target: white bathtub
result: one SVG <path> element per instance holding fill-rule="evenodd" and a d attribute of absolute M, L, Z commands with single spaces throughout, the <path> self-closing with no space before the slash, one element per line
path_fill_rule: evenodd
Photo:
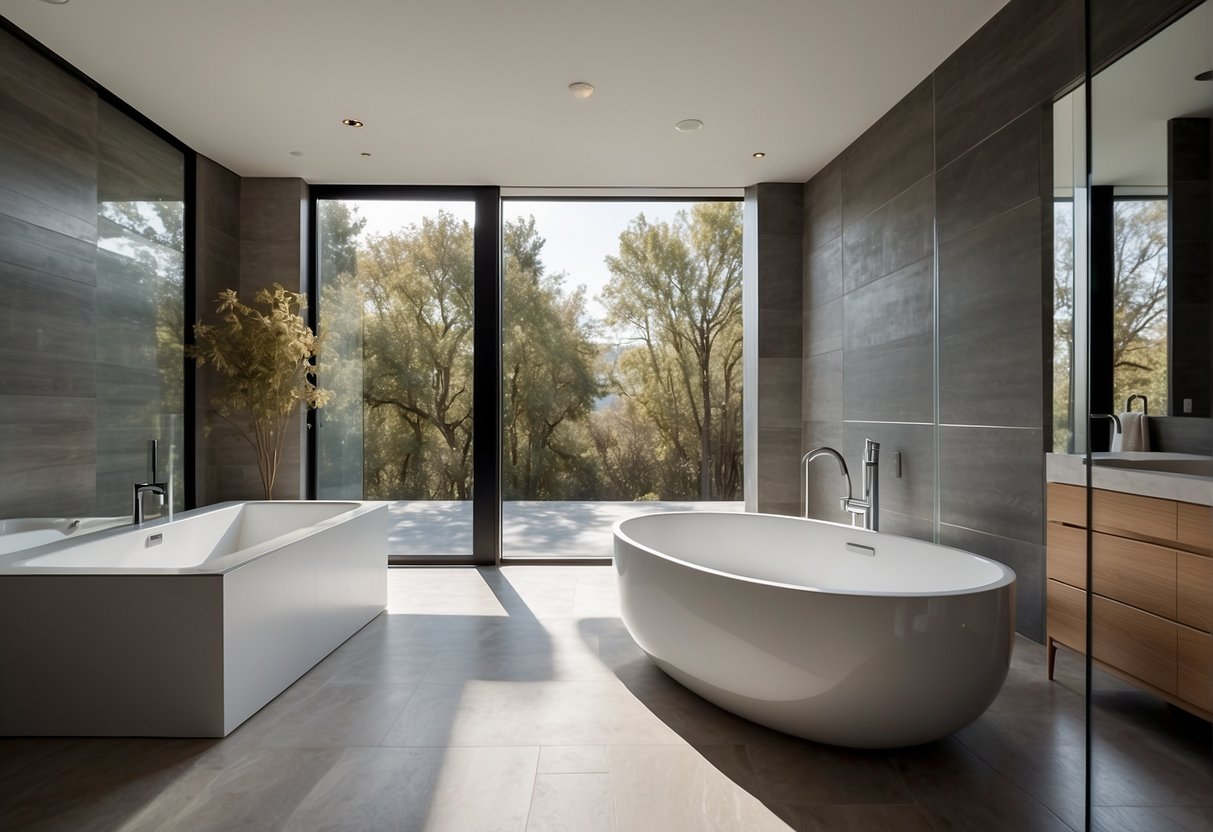
<path fill-rule="evenodd" d="M 69 537 L 79 538 L 91 532 L 131 524 L 131 517 L 121 517 L 82 517 L 76 518 L 54 517 L 18 518 L 0 519 L 0 555 L 7 554 L 63 540 Z"/>
<path fill-rule="evenodd" d="M 940 739 L 983 714 L 1006 680 L 1014 637 L 1014 573 L 1001 564 L 966 552 L 906 538 L 817 521 L 772 515 L 699 512 L 649 515 L 622 520 L 615 527 L 615 560 L 623 621 L 634 639 L 668 674 L 703 697 L 754 722 L 819 742 L 859 748 L 895 748 Z"/>
<path fill-rule="evenodd" d="M 177 515 L 177 519 L 105 531 L 0 556 L 0 735 L 161 736 L 225 736 L 383 610 L 386 600 L 387 507 L 373 502 L 278 502 L 227 503 Z"/>

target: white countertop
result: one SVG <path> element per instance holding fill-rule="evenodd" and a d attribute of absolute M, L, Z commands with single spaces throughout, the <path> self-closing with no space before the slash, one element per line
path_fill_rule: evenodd
<path fill-rule="evenodd" d="M 1211 461 L 1211 457 L 1189 454 L 1138 452 L 1092 453 L 1095 464 L 1092 474 L 1092 485 L 1097 488 L 1204 505 L 1213 506 L 1213 477 L 1124 467 L 1132 461 L 1137 460 L 1155 464 L 1165 460 L 1188 461 Z M 1046 454 L 1046 477 L 1047 481 L 1086 486 L 1086 467 L 1084 454 Z M 1100 465 L 1101 460 L 1109 460 L 1118 466 Z"/>

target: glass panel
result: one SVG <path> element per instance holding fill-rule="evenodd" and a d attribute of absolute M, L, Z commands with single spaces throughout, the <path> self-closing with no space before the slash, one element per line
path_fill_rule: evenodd
<path fill-rule="evenodd" d="M 172 481 L 175 508 L 184 505 L 184 481 L 181 452 L 184 447 L 183 387 L 184 277 L 184 161 L 181 153 L 105 103 L 98 103 L 98 236 L 96 313 L 97 353 L 97 513 L 102 516 L 130 516 L 133 483 Z M 158 471 L 149 471 L 148 441 L 159 440 Z M 158 509 L 147 500 L 146 517 L 156 517 Z"/>
<path fill-rule="evenodd" d="M 742 510 L 741 323 L 741 206 L 739 202 L 510 201 L 504 206 L 503 395 L 503 556 L 518 558 L 611 557 L 611 522 L 637 512 L 677 509 Z"/>
<path fill-rule="evenodd" d="M 1102 232 L 1092 208 L 1092 296 L 1110 287 L 1109 361 L 1091 368 L 1092 379 L 1111 380 L 1112 406 L 1119 412 L 1132 394 L 1149 396 L 1148 454 L 1091 454 L 1090 585 L 1086 598 L 1091 616 L 1089 807 L 1092 830 L 1206 828 L 1213 822 L 1208 795 L 1213 795 L 1213 567 L 1209 554 L 1213 547 L 1213 479 L 1201 473 L 1213 458 L 1213 436 L 1207 403 L 1213 364 L 1209 299 L 1209 254 L 1213 231 L 1213 206 L 1210 202 L 1210 122 L 1213 106 L 1209 83 L 1193 77 L 1206 70 L 1213 51 L 1213 3 L 1205 2 L 1091 78 L 1092 185 L 1112 194 Z M 1095 34 L 1122 26 L 1126 5 L 1093 0 L 1091 25 Z M 1135 402 L 1133 415 L 1122 413 L 1121 447 L 1129 450 L 1143 405 Z M 1108 265 L 1104 274 L 1094 267 L 1100 252 Z"/>
<path fill-rule="evenodd" d="M 318 492 L 320 497 L 352 497 L 393 501 L 389 555 L 422 558 L 471 554 L 473 298 L 473 235 L 475 211 L 473 202 L 389 200 L 318 200 L 317 207 L 320 300 L 319 321 L 323 345 L 319 364 L 321 385 L 335 392 L 333 401 L 318 413 Z"/>

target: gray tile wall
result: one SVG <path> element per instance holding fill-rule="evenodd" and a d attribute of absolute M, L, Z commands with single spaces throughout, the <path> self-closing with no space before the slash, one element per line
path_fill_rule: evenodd
<path fill-rule="evenodd" d="M 1078 0 L 1012 0 L 907 96 L 804 186 L 802 450 L 818 445 L 836 446 L 855 470 L 865 436 L 882 442 L 882 529 L 954 545 L 1000 560 L 1017 571 L 1017 629 L 1039 641 L 1043 636 L 1043 461 L 1050 440 L 1051 294 L 1051 101 L 1083 72 L 1083 3 Z M 1100 0 L 1093 20 L 1096 61 L 1117 54 L 1196 2 L 1189 0 L 1144 4 L 1126 0 Z M 810 474 L 811 515 L 846 522 L 837 504 L 843 485 L 835 468 L 824 459 Z M 1208 419 L 1153 420 L 1157 437 L 1189 446 L 1209 439 Z M 892 451 L 902 453 L 902 477 L 894 478 Z"/>
<path fill-rule="evenodd" d="M 769 513 L 792 514 L 799 513 L 799 493 L 796 475 L 800 441 L 802 366 L 801 290 L 803 206 L 802 185 L 763 182 L 746 190 L 746 220 L 745 282 L 743 310 L 746 337 L 744 386 L 747 408 L 744 443 L 747 508 Z"/>
<path fill-rule="evenodd" d="M 200 317 L 214 319 L 215 297 L 224 288 L 237 288 L 245 302 L 250 302 L 258 290 L 279 283 L 293 292 L 305 285 L 306 249 L 307 186 L 302 180 L 291 178 L 241 178 L 211 160 L 199 157 L 197 169 L 197 298 Z M 203 433 L 202 426 L 206 422 L 208 393 L 215 380 L 208 370 L 199 374 L 197 399 L 199 429 L 196 479 L 199 505 L 238 499 L 259 499 L 264 495 L 255 457 L 248 443 L 216 420 L 210 433 Z M 305 493 L 302 449 L 305 420 L 301 410 L 287 438 L 274 491 L 275 499 L 298 499 Z"/>
<path fill-rule="evenodd" d="M 1046 242 L 1042 199 L 1050 128 L 1041 105 L 1082 74 L 1082 3 L 1014 0 L 804 187 L 804 365 L 801 447 L 836 446 L 856 472 L 865 436 L 882 443 L 882 529 L 959 546 L 1008 562 L 1019 574 L 1018 628 L 1035 639 L 1043 635 L 1043 462 L 1048 382 L 1044 342 Z M 837 472 L 824 460 L 812 471 L 810 495 L 813 516 L 846 521 L 836 502 L 843 488 Z M 901 456 L 901 477 L 895 476 L 894 451 Z"/>
<path fill-rule="evenodd" d="M 0 392 L 0 517 L 90 514 L 96 498 L 97 441 L 95 312 L 97 275 L 97 99 L 93 92 L 5 32 L 0 33 Z"/>

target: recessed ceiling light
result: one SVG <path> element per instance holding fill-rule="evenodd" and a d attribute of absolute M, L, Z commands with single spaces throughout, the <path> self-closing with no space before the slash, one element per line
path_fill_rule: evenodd
<path fill-rule="evenodd" d="M 759 151 L 761 152 L 755 152 L 752 154 L 753 158 L 758 159 L 765 158 L 766 154 L 767 153 Z"/>
<path fill-rule="evenodd" d="M 575 98 L 582 99 L 590 97 L 594 91 L 594 87 L 590 83 L 583 81 L 577 81 L 568 85 L 568 89 Z"/>
<path fill-rule="evenodd" d="M 364 158 L 369 158 L 373 155 L 369 152 L 362 152 L 361 151 L 360 156 Z"/>
<path fill-rule="evenodd" d="M 1213 70 L 1207 70 L 1200 73 L 1195 76 L 1193 80 L 1202 81 L 1213 81 Z"/>
<path fill-rule="evenodd" d="M 293 150 L 289 152 L 289 155 L 296 157 L 301 157 L 303 154 L 303 152 L 298 150 Z"/>
<path fill-rule="evenodd" d="M 360 128 L 364 126 L 363 122 L 359 120 L 351 118 L 347 118 L 342 120 L 343 125 L 351 127 Z"/>
<path fill-rule="evenodd" d="M 699 130 L 704 126 L 702 121 L 698 119 L 685 119 L 676 123 L 674 126 L 677 131 L 684 132 L 690 132 Z"/>

